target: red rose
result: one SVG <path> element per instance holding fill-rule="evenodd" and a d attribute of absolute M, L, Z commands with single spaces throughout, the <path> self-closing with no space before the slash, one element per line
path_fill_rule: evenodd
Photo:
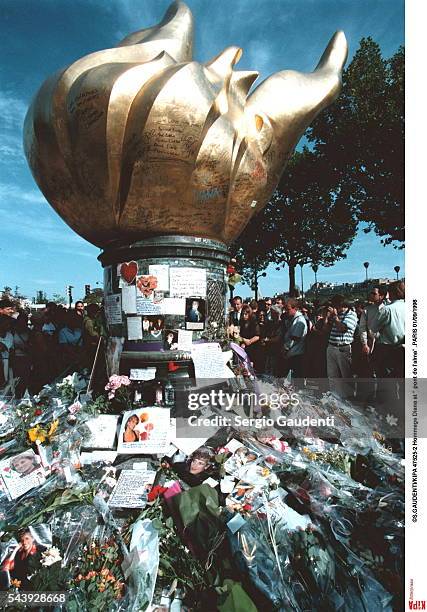
<path fill-rule="evenodd" d="M 151 502 L 161 495 L 163 495 L 167 490 L 167 488 L 159 485 L 155 485 L 157 486 L 153 486 L 149 494 L 148 495 L 148 501 Z"/>
<path fill-rule="evenodd" d="M 267 455 L 269 456 L 265 457 L 265 461 L 270 464 L 273 464 L 277 463 L 277 459 L 272 455 Z"/>

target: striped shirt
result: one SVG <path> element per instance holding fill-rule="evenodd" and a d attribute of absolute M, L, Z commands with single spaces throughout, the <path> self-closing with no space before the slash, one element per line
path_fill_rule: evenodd
<path fill-rule="evenodd" d="M 352 310 L 348 310 L 338 314 L 339 321 L 346 326 L 347 330 L 343 332 L 338 330 L 335 323 L 332 326 L 329 338 L 329 344 L 333 346 L 338 346 L 351 345 L 353 341 L 355 329 L 356 329 L 358 321 L 356 312 Z"/>

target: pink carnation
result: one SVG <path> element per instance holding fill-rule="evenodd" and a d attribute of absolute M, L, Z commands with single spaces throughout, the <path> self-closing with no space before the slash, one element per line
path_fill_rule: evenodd
<path fill-rule="evenodd" d="M 78 400 L 68 407 L 68 411 L 73 415 L 80 411 L 81 407 L 82 409 L 82 405 Z"/>
<path fill-rule="evenodd" d="M 131 384 L 130 380 L 127 376 L 113 375 L 109 378 L 109 381 L 105 387 L 105 390 L 109 391 L 108 398 L 110 399 L 114 398 L 116 390 L 123 386 L 127 386 Z"/>

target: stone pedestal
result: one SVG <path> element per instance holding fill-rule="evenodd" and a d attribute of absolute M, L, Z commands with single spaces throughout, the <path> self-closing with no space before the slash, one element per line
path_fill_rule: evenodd
<path fill-rule="evenodd" d="M 129 368 L 142 368 L 155 365 L 165 371 L 169 362 L 178 362 L 184 369 L 190 362 L 189 351 L 169 350 L 166 341 L 166 329 L 174 332 L 176 338 L 178 330 L 192 331 L 192 342 L 198 342 L 214 322 L 219 329 L 225 325 L 226 299 L 226 266 L 229 258 L 226 244 L 211 239 L 183 236 L 159 236 L 142 240 L 129 245 L 108 247 L 98 258 L 104 267 L 104 289 L 106 304 L 106 312 L 110 336 L 124 339 L 120 370 L 125 373 Z M 147 328 L 148 322 L 155 328 L 148 332 L 144 330 L 142 339 L 128 339 L 133 325 L 139 326 L 138 316 Z M 124 312 L 125 292 L 129 296 L 134 292 L 137 297 L 136 308 L 131 312 Z M 199 310 L 204 321 L 196 323 L 189 321 L 191 307 L 196 300 L 199 304 Z M 156 282 L 146 277 L 155 276 L 152 270 L 162 273 L 157 275 L 157 288 L 150 289 Z M 159 270 L 152 266 L 163 266 Z M 121 311 L 121 323 L 119 312 L 119 306 Z M 112 319 L 115 306 L 116 312 Z"/>

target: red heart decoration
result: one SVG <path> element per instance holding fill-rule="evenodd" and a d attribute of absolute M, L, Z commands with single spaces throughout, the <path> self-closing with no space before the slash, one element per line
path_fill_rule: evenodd
<path fill-rule="evenodd" d="M 120 271 L 121 276 L 127 283 L 131 283 L 135 279 L 138 272 L 138 264 L 134 260 L 130 262 L 124 263 L 121 264 Z"/>

